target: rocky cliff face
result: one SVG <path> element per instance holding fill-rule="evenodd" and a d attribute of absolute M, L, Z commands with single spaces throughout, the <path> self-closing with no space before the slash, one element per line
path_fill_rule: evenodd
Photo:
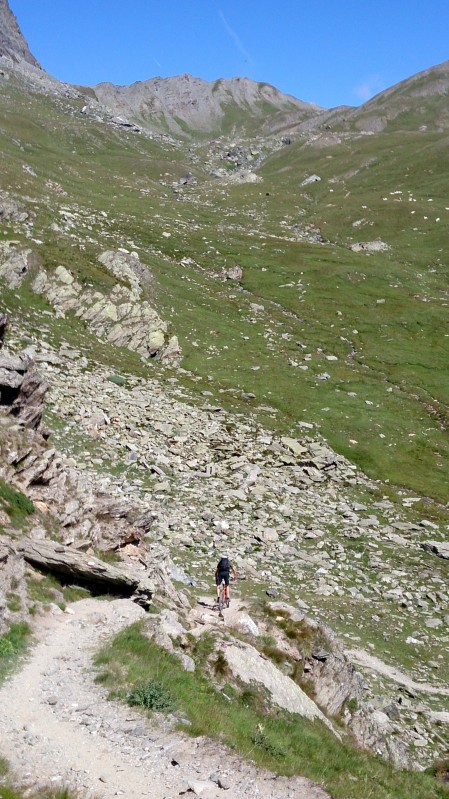
<path fill-rule="evenodd" d="M 10 58 L 15 62 L 25 61 L 30 64 L 36 67 L 41 68 L 39 63 L 30 52 L 28 45 L 21 32 L 16 19 L 10 8 L 7 0 L 0 0 L 0 56 L 6 56 Z"/>

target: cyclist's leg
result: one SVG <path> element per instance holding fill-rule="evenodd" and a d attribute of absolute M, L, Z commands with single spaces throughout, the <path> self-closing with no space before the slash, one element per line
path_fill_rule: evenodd
<path fill-rule="evenodd" d="M 222 578 L 219 589 L 218 606 L 219 610 L 221 611 L 224 606 L 226 605 L 225 588 L 225 582 L 223 578 Z"/>
<path fill-rule="evenodd" d="M 222 579 L 220 574 L 217 573 L 215 576 L 216 590 L 216 594 L 217 604 L 219 599 L 220 593 L 220 587 Z"/>

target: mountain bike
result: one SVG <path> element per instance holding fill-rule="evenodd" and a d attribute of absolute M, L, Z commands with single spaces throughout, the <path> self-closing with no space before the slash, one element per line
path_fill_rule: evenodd
<path fill-rule="evenodd" d="M 224 579 L 220 583 L 219 589 L 219 593 L 217 603 L 218 611 L 219 609 L 220 613 L 223 608 L 229 608 L 230 604 L 230 600 L 227 594 L 226 585 Z"/>

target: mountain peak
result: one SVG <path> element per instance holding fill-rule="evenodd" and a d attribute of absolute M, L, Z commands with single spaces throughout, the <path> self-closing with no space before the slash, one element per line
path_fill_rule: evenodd
<path fill-rule="evenodd" d="M 314 105 L 303 102 L 290 95 L 286 95 L 267 83 L 260 83 L 245 77 L 218 79 L 212 82 L 186 74 L 165 78 L 159 77 L 137 82 L 129 86 L 115 86 L 110 83 L 103 83 L 94 87 L 95 94 L 99 102 L 115 115 L 125 115 L 139 125 L 155 130 L 166 131 L 182 137 L 193 135 L 210 135 L 229 132 L 235 129 L 270 133 L 282 130 L 293 122 L 298 123 L 316 115 L 321 109 Z"/>
<path fill-rule="evenodd" d="M 17 62 L 24 61 L 36 67 L 41 68 L 40 65 L 31 53 L 27 43 L 21 32 L 15 16 L 11 10 L 9 5 L 8 0 L 0 0 L 0 56 L 6 56 Z"/>

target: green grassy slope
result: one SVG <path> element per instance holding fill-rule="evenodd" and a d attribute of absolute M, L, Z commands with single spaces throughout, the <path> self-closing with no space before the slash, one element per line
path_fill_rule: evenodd
<path fill-rule="evenodd" d="M 0 140 L 1 188 L 22 196 L 36 217 L 32 234 L 39 257 L 50 268 L 62 263 L 88 282 L 107 288 L 111 278 L 94 262 L 101 249 L 120 246 L 136 249 L 157 278 L 159 310 L 171 321 L 183 347 L 183 366 L 205 382 L 217 401 L 246 413 L 249 407 L 265 422 L 284 430 L 294 430 L 299 421 L 313 422 L 330 443 L 373 476 L 446 503 L 448 396 L 447 371 L 449 340 L 446 332 L 448 277 L 445 254 L 449 200 L 445 195 L 448 137 L 437 133 L 360 135 L 324 133 L 307 142 L 306 137 L 268 157 L 260 170 L 263 183 L 233 185 L 210 179 L 208 167 L 194 163 L 199 185 L 176 196 L 169 185 L 193 166 L 188 148 L 130 133 L 80 115 L 82 101 L 46 97 L 21 88 L 11 78 L 0 96 Z M 97 358 L 102 349 L 77 322 L 68 325 L 48 317 L 50 334 L 81 339 Z M 43 303 L 24 286 L 19 292 L 3 294 L 10 308 L 39 315 Z M 388 251 L 372 253 L 349 251 L 350 242 L 378 240 L 388 243 Z M 239 263 L 244 270 L 241 286 L 220 278 L 221 269 Z M 117 359 L 133 369 L 143 369 L 136 357 L 117 352 Z M 61 229 L 59 222 L 65 209 L 76 213 L 72 227 Z M 320 229 L 324 243 L 309 242 L 306 231 Z M 3 225 L 0 237 L 20 237 L 20 231 Z M 319 174 L 321 181 L 302 187 L 301 182 L 310 174 Z M 48 181 L 58 184 L 66 194 L 57 193 Z"/>

